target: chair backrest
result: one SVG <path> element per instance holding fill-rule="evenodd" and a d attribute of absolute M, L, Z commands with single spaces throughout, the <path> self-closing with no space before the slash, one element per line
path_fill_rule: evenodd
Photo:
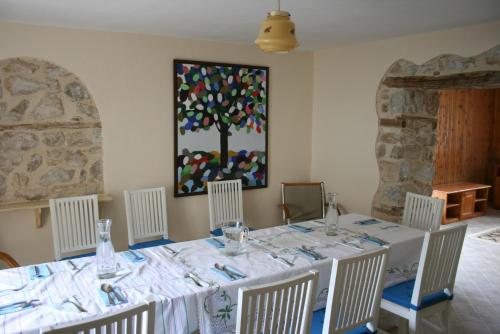
<path fill-rule="evenodd" d="M 309 333 L 309 329 L 316 296 L 316 289 L 319 273 L 318 271 L 312 270 L 305 274 L 285 280 L 251 288 L 239 288 L 236 333 L 242 334 L 259 333 L 291 333 L 302 334 Z"/>
<path fill-rule="evenodd" d="M 416 194 L 407 191 L 403 216 L 403 224 L 407 226 L 427 231 L 434 231 L 439 230 L 441 223 L 444 205 L 444 200 Z"/>
<path fill-rule="evenodd" d="M 422 297 L 437 292 L 444 292 L 452 297 L 457 270 L 467 226 L 468 225 L 459 225 L 459 226 L 447 228 L 439 231 L 431 232 L 426 232 L 424 239 L 420 260 L 411 301 L 412 308 L 418 308 L 421 303 Z"/>
<path fill-rule="evenodd" d="M 325 216 L 325 190 L 324 182 L 315 182 L 303 183 L 282 183 L 282 195 L 283 217 L 284 222 L 288 223 L 292 221 L 301 221 L 324 218 Z"/>
<path fill-rule="evenodd" d="M 8 254 L 4 252 L 0 252 L 0 269 L 11 268 L 19 267 L 20 266 L 18 262 L 11 256 Z"/>
<path fill-rule="evenodd" d="M 95 232 L 96 221 L 99 217 L 98 206 L 98 195 L 88 195 L 86 196 L 52 199 L 49 201 L 55 256 L 56 260 L 60 260 L 63 254 L 93 249 L 96 248 L 96 230 Z"/>
<path fill-rule="evenodd" d="M 243 221 L 242 183 L 240 178 L 236 180 L 216 181 L 207 183 L 210 226 L 210 230 L 213 231 L 223 223 L 231 221 Z"/>
<path fill-rule="evenodd" d="M 128 190 L 124 191 L 128 233 L 128 241 L 130 246 L 135 244 L 138 240 L 162 235 L 164 239 L 168 239 L 168 231 L 165 187 L 156 188 L 133 190 Z"/>
<path fill-rule="evenodd" d="M 40 333 L 51 334 L 100 334 L 114 333 L 125 334 L 153 334 L 155 325 L 155 301 L 147 301 L 149 302 L 128 307 L 108 315 L 95 318 L 89 321 L 81 321 L 69 324 L 61 325 L 54 327 L 42 329 Z"/>
<path fill-rule="evenodd" d="M 378 250 L 368 253 L 333 261 L 332 272 L 330 282 L 323 328 L 323 334 L 330 333 L 343 333 L 365 324 L 372 331 L 376 331 L 385 270 L 389 249 L 384 247 Z"/>

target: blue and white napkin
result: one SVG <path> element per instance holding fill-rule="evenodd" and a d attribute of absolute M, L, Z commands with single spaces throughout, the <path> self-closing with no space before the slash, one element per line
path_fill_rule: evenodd
<path fill-rule="evenodd" d="M 30 266 L 26 269 L 28 273 L 31 280 L 34 280 L 48 277 L 52 275 L 52 272 L 47 264 L 41 264 L 39 265 L 34 265 Z"/>
<path fill-rule="evenodd" d="M 106 306 L 114 306 L 122 304 L 128 303 L 128 300 L 126 296 L 120 288 L 115 286 L 114 288 L 113 286 L 114 293 L 112 292 L 108 294 L 100 289 L 98 289 L 99 294 L 103 301 Z"/>
<path fill-rule="evenodd" d="M 225 248 L 225 243 L 216 238 L 209 238 L 204 240 L 212 246 L 216 248 Z"/>
<path fill-rule="evenodd" d="M 389 244 L 390 243 L 386 241 L 381 239 L 374 236 L 371 236 L 367 234 L 365 234 L 361 236 L 361 239 L 367 242 L 370 242 L 376 244 L 380 246 L 384 246 Z"/>
<path fill-rule="evenodd" d="M 147 258 L 142 252 L 135 250 L 130 250 L 120 253 L 128 260 L 133 263 L 137 263 L 145 261 Z"/>
<path fill-rule="evenodd" d="M 231 272 L 236 274 L 235 277 L 236 278 L 231 277 L 226 271 L 217 269 L 218 268 L 212 267 L 211 269 L 215 272 L 222 276 L 228 280 L 232 281 L 240 279 L 245 278 L 248 276 L 237 269 L 231 266 L 227 265 L 225 265 L 225 269 L 226 268 Z"/>

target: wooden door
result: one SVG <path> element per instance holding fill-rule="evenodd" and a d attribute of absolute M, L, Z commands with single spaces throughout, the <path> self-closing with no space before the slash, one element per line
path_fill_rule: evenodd
<path fill-rule="evenodd" d="M 461 201 L 461 205 L 460 220 L 470 218 L 474 215 L 475 203 L 475 191 L 468 191 L 463 193 L 462 194 Z"/>

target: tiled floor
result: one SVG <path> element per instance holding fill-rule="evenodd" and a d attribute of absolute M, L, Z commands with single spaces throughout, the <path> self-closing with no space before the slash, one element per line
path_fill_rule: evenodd
<path fill-rule="evenodd" d="M 449 333 L 470 334 L 500 334 L 500 244 L 479 240 L 471 237 L 471 235 L 500 226 L 500 211 L 490 210 L 488 215 L 465 221 L 468 225 L 467 235 L 465 239 L 456 279 L 455 296 L 451 304 L 450 327 Z M 431 333 L 431 329 L 425 329 L 425 333 Z M 384 328 L 384 320 L 381 320 L 381 327 Z M 382 313 L 382 319 L 386 318 Z"/>

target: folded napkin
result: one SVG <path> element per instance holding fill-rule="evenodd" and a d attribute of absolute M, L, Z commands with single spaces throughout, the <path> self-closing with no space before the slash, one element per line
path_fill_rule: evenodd
<path fill-rule="evenodd" d="M 52 272 L 47 264 L 43 264 L 39 265 L 34 265 L 27 267 L 27 271 L 31 280 L 34 280 L 48 277 L 52 275 Z"/>
<path fill-rule="evenodd" d="M 365 226 L 363 225 L 369 225 L 381 223 L 381 222 L 375 219 L 366 219 L 368 220 L 356 221 L 355 224 L 361 225 Z"/>
<path fill-rule="evenodd" d="M 300 225 L 292 224 L 287 226 L 290 227 L 288 228 L 294 229 L 300 232 L 305 233 L 312 232 L 314 228 L 302 226 Z"/>
<path fill-rule="evenodd" d="M 211 268 L 212 270 L 222 276 L 228 280 L 232 281 L 247 277 L 248 276 L 237 269 L 231 266 L 227 265 L 225 265 L 225 268 L 231 272 L 237 274 L 233 276 L 237 276 L 234 278 L 230 276 L 226 271 L 218 269 L 214 267 Z"/>
<path fill-rule="evenodd" d="M 388 242 L 376 237 L 368 235 L 369 234 L 365 234 L 361 236 L 361 239 L 366 241 L 369 242 L 376 244 L 380 246 L 388 245 L 390 243 Z"/>
<path fill-rule="evenodd" d="M 99 294 L 103 301 L 106 306 L 113 306 L 128 303 L 127 297 L 126 296 L 119 287 L 113 287 L 115 293 L 111 292 L 109 294 L 103 291 L 99 288 L 98 290 Z M 111 297 L 111 302 L 110 300 Z"/>
<path fill-rule="evenodd" d="M 34 307 L 33 303 L 28 303 L 24 301 L 19 301 L 21 302 L 17 302 L 4 305 L 0 305 L 0 315 L 2 315 L 16 312 L 21 311 L 26 309 L 30 309 Z"/>
<path fill-rule="evenodd" d="M 220 241 L 219 239 L 213 238 L 209 238 L 204 240 L 212 246 L 216 248 L 224 248 L 225 246 L 224 242 Z"/>
<path fill-rule="evenodd" d="M 145 261 L 147 258 L 143 253 L 136 250 L 130 250 L 120 253 L 128 260 L 133 263 L 136 263 Z"/>

